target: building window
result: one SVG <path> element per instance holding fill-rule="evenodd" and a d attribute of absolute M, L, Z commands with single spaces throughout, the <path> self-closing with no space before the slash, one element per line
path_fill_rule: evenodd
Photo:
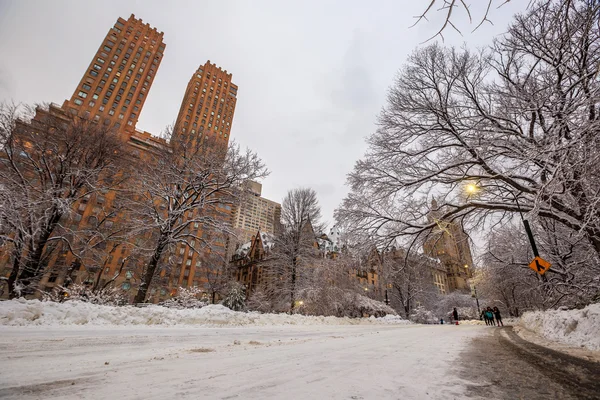
<path fill-rule="evenodd" d="M 79 97 L 85 98 L 87 97 L 87 93 L 82 91 L 79 91 L 78 94 Z"/>
<path fill-rule="evenodd" d="M 95 106 L 95 102 L 93 101 L 91 101 L 88 103 L 90 107 L 91 107 Z"/>
<path fill-rule="evenodd" d="M 128 282 L 124 282 L 122 285 L 122 289 L 127 291 L 128 290 L 131 288 L 131 284 Z"/>
<path fill-rule="evenodd" d="M 75 98 L 74 103 L 78 105 L 82 105 L 83 104 L 82 100 L 78 99 L 76 99 Z"/>
<path fill-rule="evenodd" d="M 95 77 L 99 75 L 98 74 L 97 71 L 93 70 L 91 70 L 90 73 L 90 75 Z"/>
<path fill-rule="evenodd" d="M 85 84 L 82 86 L 84 90 L 90 90 L 91 88 L 91 86 L 87 84 Z"/>

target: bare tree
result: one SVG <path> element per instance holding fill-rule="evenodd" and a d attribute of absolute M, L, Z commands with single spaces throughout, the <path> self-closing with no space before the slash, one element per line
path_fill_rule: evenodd
<path fill-rule="evenodd" d="M 289 311 L 293 312 L 296 306 L 298 291 L 310 284 L 317 263 L 320 259 L 315 230 L 320 231 L 322 227 L 319 222 L 321 215 L 315 190 L 308 188 L 299 188 L 288 192 L 282 203 L 282 229 L 275 239 L 274 246 L 266 260 L 262 262 L 263 273 L 269 286 L 265 289 L 273 300 L 277 299 L 284 304 L 286 298 L 289 305 Z"/>
<path fill-rule="evenodd" d="M 422 255 L 397 249 L 392 249 L 381 254 L 383 266 L 385 282 L 391 286 L 389 293 L 390 305 L 408 319 L 419 305 L 431 309 L 437 294 L 436 288 L 433 283 L 432 268 L 434 268 L 437 262 Z"/>
<path fill-rule="evenodd" d="M 432 45 L 415 51 L 390 90 L 387 105 L 380 117 L 380 128 L 368 139 L 369 149 L 365 158 L 357 163 L 348 180 L 352 190 L 335 214 L 339 221 L 343 221 L 351 232 L 367 232 L 380 242 L 391 243 L 402 237 L 413 238 L 427 234 L 439 225 L 440 220 L 461 222 L 467 230 L 490 224 L 505 224 L 520 212 L 556 223 L 582 236 L 600 254 L 600 143 L 598 109 L 600 97 L 600 43 L 598 18 L 600 3 L 574 0 L 566 2 L 540 2 L 525 14 L 516 16 L 507 33 L 487 49 L 475 52 Z M 439 204 L 432 210 L 428 205 L 427 196 L 436 195 Z M 427 219 L 433 210 L 438 213 L 439 219 Z"/>
<path fill-rule="evenodd" d="M 196 269 L 197 274 L 194 276 L 204 282 L 203 290 L 208 293 L 211 304 L 215 304 L 219 298 L 222 298 L 224 294 L 229 287 L 230 283 L 234 280 L 234 274 L 230 265 L 223 252 L 217 252 L 213 251 L 205 255 L 202 265 Z M 226 240 L 226 233 L 222 232 L 212 232 L 211 237 L 206 237 L 210 243 L 214 243 L 215 241 L 222 242 Z"/>
<path fill-rule="evenodd" d="M 155 276 L 160 272 L 159 263 L 167 257 L 175 244 L 181 244 L 197 254 L 223 250 L 225 244 L 212 243 L 203 233 L 218 231 L 225 233 L 231 233 L 230 216 L 227 209 L 231 210 L 244 189 L 244 181 L 260 179 L 268 174 L 264 164 L 257 155 L 249 150 L 243 152 L 235 142 L 227 147 L 207 139 L 194 144 L 183 142 L 176 138 L 171 140 L 170 145 L 158 150 L 154 165 L 150 168 L 141 166 L 137 176 L 137 184 L 133 187 L 134 193 L 130 194 L 131 203 L 128 213 L 140 228 L 142 234 L 149 238 L 151 255 L 146 264 L 142 273 L 142 281 L 133 302 L 139 303 L 143 302 Z"/>
<path fill-rule="evenodd" d="M 12 268 L 8 282 L 10 298 L 17 296 L 16 287 L 31 287 L 43 274 L 47 259 L 53 247 L 50 243 L 58 241 L 69 242 L 69 237 L 54 234 L 61 220 L 69 215 L 75 202 L 86 195 L 111 186 L 102 181 L 102 177 L 115 175 L 125 159 L 122 142 L 111 127 L 73 115 L 69 115 L 52 107 L 48 109 L 37 107 L 34 117 L 32 110 L 27 113 L 13 105 L 1 104 L 0 109 L 0 199 L 1 209 L 0 214 L 2 241 L 11 245 Z"/>
<path fill-rule="evenodd" d="M 531 271 L 528 265 L 533 257 L 527 246 L 527 236 L 523 233 L 519 234 L 516 225 L 506 225 L 490 235 L 487 249 L 482 258 L 483 267 L 479 269 L 474 282 L 480 295 L 506 308 L 510 315 L 518 316 L 519 311 L 551 308 L 564 305 L 569 306 L 587 304 L 600 293 L 600 263 L 589 243 L 571 231 L 551 221 L 544 222 L 560 229 L 556 232 L 550 227 L 537 229 L 538 245 L 553 261 L 552 272 L 547 273 L 548 279 L 543 280 Z"/>
<path fill-rule="evenodd" d="M 429 41 L 439 36 L 444 39 L 443 33 L 449 26 L 461 35 L 462 33 L 453 20 L 453 16 L 456 15 L 457 10 L 463 9 L 466 13 L 470 23 L 473 23 L 473 16 L 471 12 L 471 5 L 467 4 L 464 0 L 430 0 L 430 1 L 426 9 L 419 15 L 415 17 L 417 21 L 412 25 L 414 26 L 423 20 L 427 20 L 428 15 L 435 11 L 443 13 L 444 16 L 442 24 L 438 31 L 430 38 L 426 41 Z M 480 17 L 479 15 L 475 16 L 478 22 L 473 31 L 475 31 L 486 22 L 492 24 L 492 21 L 488 17 L 491 9 L 496 3 L 498 8 L 507 3 L 511 0 L 488 0 L 485 2 L 485 12 Z"/>

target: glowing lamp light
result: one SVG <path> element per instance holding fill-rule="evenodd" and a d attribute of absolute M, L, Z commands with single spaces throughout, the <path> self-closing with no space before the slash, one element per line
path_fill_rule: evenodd
<path fill-rule="evenodd" d="M 479 187 L 475 184 L 471 183 L 465 186 L 465 191 L 470 194 L 473 194 L 478 192 L 479 191 Z"/>

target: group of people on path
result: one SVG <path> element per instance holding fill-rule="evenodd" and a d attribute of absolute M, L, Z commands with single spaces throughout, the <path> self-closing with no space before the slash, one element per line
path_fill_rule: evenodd
<path fill-rule="evenodd" d="M 492 307 L 487 307 L 481 312 L 480 319 L 483 319 L 487 325 L 492 326 L 503 326 L 502 318 L 498 307 L 490 308 Z M 456 323 L 458 326 L 459 317 L 458 312 L 455 307 L 450 315 L 450 323 L 452 324 Z M 444 319 L 441 319 L 439 323 L 444 324 Z"/>
<path fill-rule="evenodd" d="M 486 325 L 495 326 L 503 326 L 503 324 L 500 312 L 498 308 L 496 307 L 492 308 L 490 307 L 486 307 L 482 312 L 479 319 L 483 319 L 485 321 Z"/>

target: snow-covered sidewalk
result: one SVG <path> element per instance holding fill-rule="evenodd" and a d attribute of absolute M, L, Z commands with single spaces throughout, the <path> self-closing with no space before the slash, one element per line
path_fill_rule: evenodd
<path fill-rule="evenodd" d="M 420 399 L 453 399 L 463 397 L 466 384 L 456 376 L 459 354 L 470 344 L 470 339 L 487 331 L 476 326 L 424 325 L 285 325 L 274 327 L 257 326 L 212 328 L 183 326 L 174 327 L 152 326 L 71 326 L 30 326 L 22 327 L 0 326 L 0 362 L 3 367 L 0 376 L 0 398 L 123 399 L 154 399 L 177 398 L 202 399 Z"/>
<path fill-rule="evenodd" d="M 130 306 L 117 307 L 98 305 L 76 301 L 71 301 L 60 303 L 21 299 L 0 302 L 0 325 L 19 326 L 92 325 L 96 326 L 111 325 L 119 326 L 142 325 L 192 325 L 215 326 L 243 326 L 308 325 L 407 324 L 411 323 L 397 316 L 388 316 L 381 318 L 347 318 L 325 317 L 279 314 L 268 314 L 236 312 L 220 305 L 211 305 L 198 309 L 175 309 L 152 305 L 141 308 Z"/>

